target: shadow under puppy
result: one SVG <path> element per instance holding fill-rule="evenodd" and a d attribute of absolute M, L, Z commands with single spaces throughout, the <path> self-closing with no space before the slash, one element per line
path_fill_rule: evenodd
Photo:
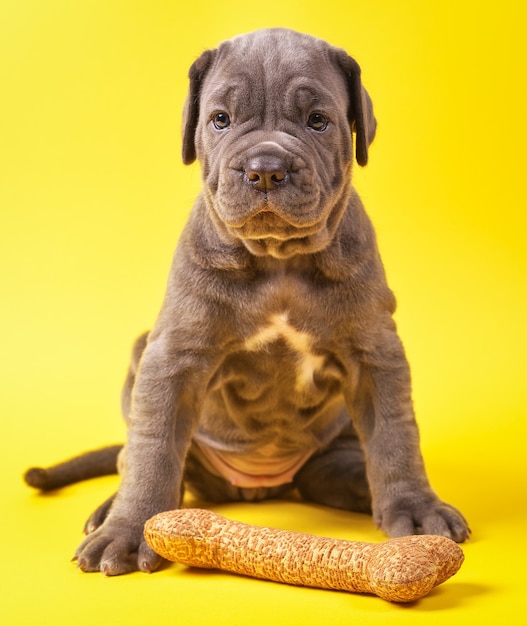
<path fill-rule="evenodd" d="M 388 288 L 372 225 L 351 182 L 352 159 L 365 166 L 376 126 L 371 101 L 361 82 L 359 65 L 343 51 L 316 38 L 284 29 L 270 29 L 239 36 L 203 53 L 190 68 L 190 90 L 185 109 L 183 157 L 187 164 L 199 159 L 204 184 L 177 247 L 163 304 L 153 330 L 137 340 L 123 395 L 124 416 L 128 426 L 127 442 L 119 454 L 120 489 L 87 520 L 88 535 L 75 554 L 81 569 L 114 575 L 136 570 L 153 571 L 161 560 L 143 541 L 143 523 L 156 513 L 179 507 L 183 484 L 208 501 L 255 500 L 279 496 L 295 486 L 307 500 L 353 511 L 372 512 L 376 523 L 391 537 L 417 533 L 445 535 L 461 543 L 470 535 L 464 516 L 433 493 L 425 472 L 412 405 L 409 367 L 392 317 L 396 301 Z M 111 447 L 49 470 L 29 470 L 27 481 L 44 489 L 115 470 L 119 447 Z"/>

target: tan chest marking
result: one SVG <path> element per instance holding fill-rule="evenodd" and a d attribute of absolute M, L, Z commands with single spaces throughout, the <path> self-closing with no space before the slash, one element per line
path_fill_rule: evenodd
<path fill-rule="evenodd" d="M 245 349 L 250 352 L 265 350 L 267 346 L 280 339 L 284 340 L 287 344 L 297 355 L 296 366 L 296 390 L 301 391 L 312 386 L 314 374 L 324 366 L 325 357 L 315 354 L 312 350 L 313 339 L 309 334 L 298 330 L 290 324 L 287 313 L 280 313 L 272 316 L 268 325 L 262 328 L 254 335 L 245 341 Z"/>

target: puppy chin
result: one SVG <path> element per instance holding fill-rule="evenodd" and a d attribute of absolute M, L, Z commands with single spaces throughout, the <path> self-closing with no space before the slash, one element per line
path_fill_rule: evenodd
<path fill-rule="evenodd" d="M 298 255 L 312 254 L 320 251 L 327 247 L 330 241 L 330 237 L 325 229 L 315 234 L 303 237 L 286 239 L 286 240 L 269 237 L 265 237 L 258 239 L 253 239 L 241 238 L 241 240 L 250 253 L 256 256 L 270 256 L 276 259 L 288 259 Z"/>

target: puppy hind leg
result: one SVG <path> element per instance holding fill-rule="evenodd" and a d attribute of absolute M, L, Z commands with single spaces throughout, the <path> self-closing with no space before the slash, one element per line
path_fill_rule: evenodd
<path fill-rule="evenodd" d="M 129 366 L 121 394 L 121 409 L 124 420 L 128 423 L 131 407 L 131 400 L 132 392 L 140 359 L 146 347 L 149 332 L 145 332 L 138 337 L 134 343 Z"/>
<path fill-rule="evenodd" d="M 330 444 L 327 448 L 311 457 L 295 476 L 294 484 L 305 500 L 332 507 L 360 513 L 372 514 L 371 495 L 367 479 L 364 455 L 357 437 L 351 425 Z"/>

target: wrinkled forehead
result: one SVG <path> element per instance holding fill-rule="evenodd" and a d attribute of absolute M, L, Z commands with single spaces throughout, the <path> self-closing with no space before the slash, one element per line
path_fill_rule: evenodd
<path fill-rule="evenodd" d="M 225 101 L 242 99 L 250 96 L 250 100 L 264 100 L 271 94 L 282 96 L 284 99 L 295 100 L 299 106 L 307 105 L 322 106 L 347 95 L 344 80 L 331 57 L 330 46 L 323 41 L 310 36 L 278 29 L 274 29 L 240 36 L 223 43 L 219 48 L 217 58 L 204 86 L 203 95 L 208 101 Z"/>
<path fill-rule="evenodd" d="M 259 64 L 282 72 L 291 66 L 303 67 L 307 70 L 311 64 L 326 59 L 330 46 L 324 41 L 308 35 L 284 29 L 277 28 L 257 31 L 244 35 L 240 35 L 222 43 L 218 49 L 220 58 L 229 59 L 233 61 Z"/>

